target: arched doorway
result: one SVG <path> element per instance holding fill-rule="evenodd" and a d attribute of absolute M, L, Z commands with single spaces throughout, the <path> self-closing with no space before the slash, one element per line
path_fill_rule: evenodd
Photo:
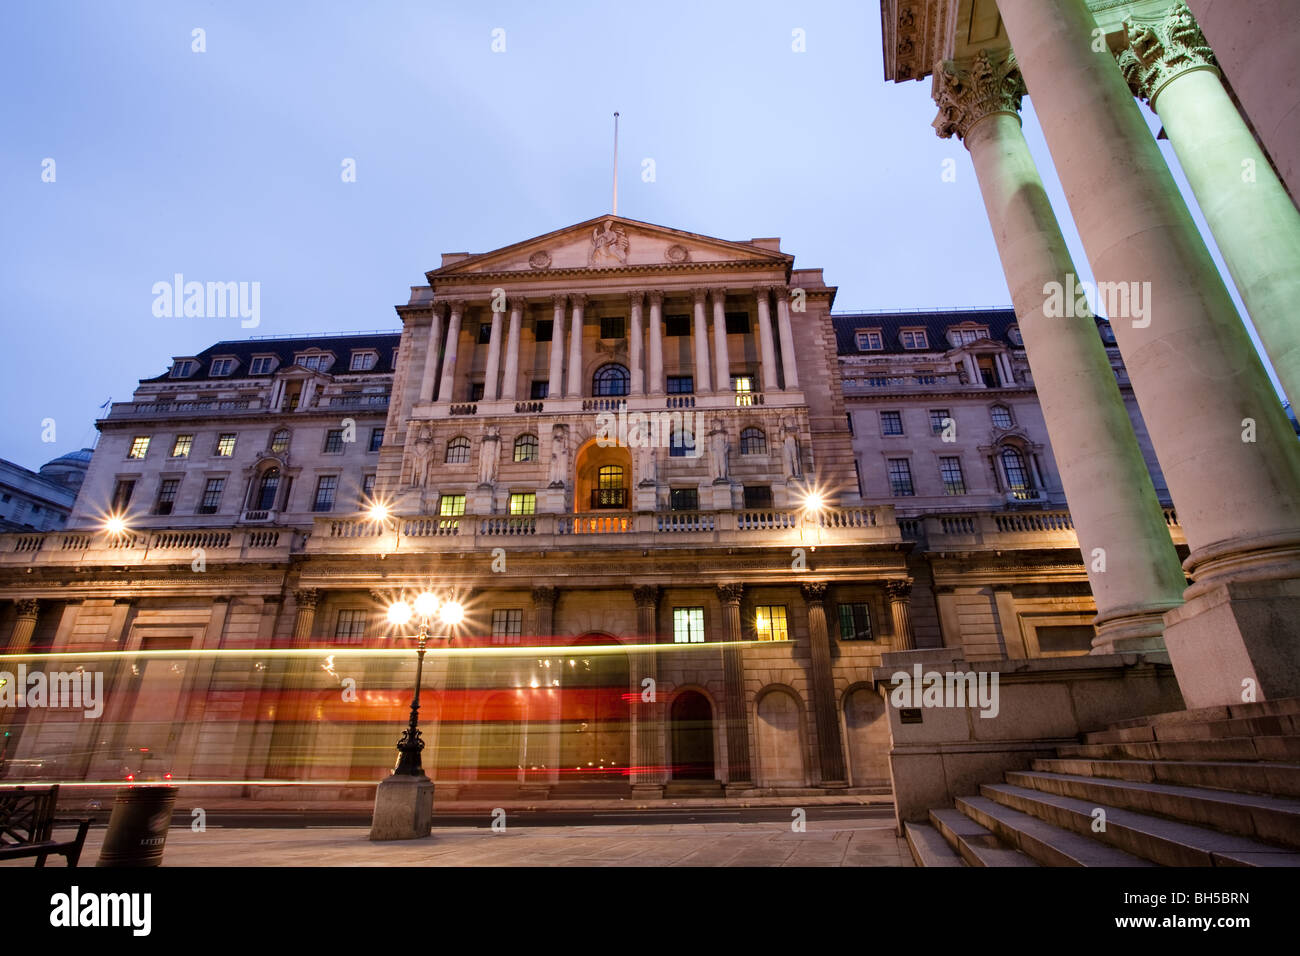
<path fill-rule="evenodd" d="M 497 783 L 514 783 L 523 781 L 523 701 L 518 693 L 502 692 L 491 695 L 486 699 L 477 723 L 478 738 L 476 776 L 479 781 Z"/>
<path fill-rule="evenodd" d="M 715 780 L 713 711 L 708 699 L 700 692 L 687 690 L 678 695 L 673 701 L 670 711 L 671 743 L 671 777 L 675 780 Z"/>
<path fill-rule="evenodd" d="M 868 786 L 888 783 L 890 776 L 888 760 L 890 745 L 890 734 L 884 702 L 880 695 L 865 687 L 858 687 L 844 697 L 845 734 L 848 750 L 852 786 Z"/>
<path fill-rule="evenodd" d="M 633 481 L 631 457 L 628 448 L 619 446 L 601 446 L 593 439 L 582 446 L 575 457 L 575 476 L 574 509 L 577 513 L 623 511 L 630 510 Z"/>
<path fill-rule="evenodd" d="M 772 787 L 806 786 L 801 727 L 801 705 L 794 695 L 784 689 L 773 689 L 762 696 L 758 703 L 756 726 L 761 786 Z"/>
<path fill-rule="evenodd" d="M 562 780 L 602 780 L 624 783 L 628 772 L 630 753 L 630 727 L 628 709 L 629 666 L 627 656 L 620 653 L 582 654 L 583 647 L 619 644 L 616 639 L 607 634 L 590 634 L 577 638 L 571 647 L 557 649 L 560 655 L 552 659 L 557 670 L 548 669 L 562 692 L 561 736 L 560 755 Z"/>

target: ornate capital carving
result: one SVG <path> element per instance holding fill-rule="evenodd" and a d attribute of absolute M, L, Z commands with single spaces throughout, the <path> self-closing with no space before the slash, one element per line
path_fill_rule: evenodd
<path fill-rule="evenodd" d="M 448 301 L 435 301 L 430 308 L 433 314 L 442 319 L 446 319 L 449 309 Z"/>
<path fill-rule="evenodd" d="M 549 607 L 553 608 L 558 596 L 558 588 L 551 586 L 541 586 L 532 588 L 531 596 L 534 607 Z"/>
<path fill-rule="evenodd" d="M 651 290 L 645 293 L 649 300 L 650 306 L 662 306 L 664 298 L 664 294 L 662 290 Z"/>
<path fill-rule="evenodd" d="M 744 588 L 743 584 L 734 583 L 734 584 L 719 584 L 716 589 L 720 602 L 724 604 L 733 604 L 738 605 L 742 597 Z"/>
<path fill-rule="evenodd" d="M 830 586 L 824 582 L 814 582 L 801 585 L 801 592 L 806 602 L 810 604 L 821 604 L 824 602 Z"/>
<path fill-rule="evenodd" d="M 26 599 L 18 599 L 14 602 L 17 610 L 17 616 L 20 618 L 26 618 L 33 619 L 37 618 L 39 609 L 39 601 L 36 599 L 24 598 Z"/>
<path fill-rule="evenodd" d="M 704 305 L 708 291 L 706 288 L 696 288 L 689 291 L 696 305 Z"/>
<path fill-rule="evenodd" d="M 628 294 L 629 307 L 633 309 L 638 309 L 642 306 L 645 295 L 645 291 L 630 291 Z"/>
<path fill-rule="evenodd" d="M 932 124 L 940 138 L 950 138 L 955 134 L 964 141 L 971 127 L 988 116 L 998 113 L 1019 113 L 1022 98 L 1027 91 L 1013 53 L 992 54 L 982 49 L 972 60 L 968 68 L 963 68 L 954 61 L 944 61 L 933 71 L 932 96 L 940 111 Z"/>
<path fill-rule="evenodd" d="M 657 586 L 644 585 L 633 588 L 633 595 L 637 608 L 652 608 L 657 607 L 661 592 L 661 588 Z"/>
<path fill-rule="evenodd" d="M 508 297 L 508 308 L 512 313 L 517 311 L 521 313 L 526 310 L 527 302 L 526 296 L 518 295 L 512 295 Z"/>
<path fill-rule="evenodd" d="M 562 310 L 566 307 L 567 303 L 568 295 L 563 293 L 554 293 L 551 297 L 554 308 Z"/>
<path fill-rule="evenodd" d="M 585 308 L 588 298 L 587 294 L 583 293 L 573 293 L 569 295 L 572 305 L 575 309 L 580 308 Z"/>
<path fill-rule="evenodd" d="M 1196 20 L 1183 1 L 1179 0 L 1164 16 L 1147 18 L 1132 16 L 1123 21 L 1129 46 L 1117 55 L 1118 63 L 1131 90 L 1154 109 L 1156 96 L 1172 80 L 1183 73 L 1198 69 L 1217 69 L 1217 61 Z"/>
<path fill-rule="evenodd" d="M 710 296 L 715 304 L 724 304 L 727 293 L 727 289 L 723 288 L 711 288 L 709 291 Z"/>
<path fill-rule="evenodd" d="M 294 590 L 294 596 L 295 604 L 301 608 L 315 608 L 319 601 L 321 593 L 319 589 L 313 588 L 307 588 Z"/>
<path fill-rule="evenodd" d="M 886 593 L 891 603 L 899 601 L 907 601 L 912 590 L 913 584 L 912 579 L 899 581 L 897 580 L 885 582 L 885 587 Z"/>

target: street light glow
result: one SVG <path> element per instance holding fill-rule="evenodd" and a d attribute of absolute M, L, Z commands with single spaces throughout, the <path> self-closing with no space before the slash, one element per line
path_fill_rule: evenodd
<path fill-rule="evenodd" d="M 416 615 L 422 618 L 429 618 L 435 615 L 439 609 L 439 599 L 435 594 L 429 591 L 421 592 L 415 599 L 414 604 L 414 611 Z"/>
<path fill-rule="evenodd" d="M 369 518 L 373 521 L 379 523 L 385 522 L 390 517 L 390 510 L 386 505 L 380 502 L 375 502 L 370 508 L 368 514 Z"/>
<path fill-rule="evenodd" d="M 110 535 L 122 535 L 126 530 L 126 522 L 120 515 L 111 515 L 105 521 L 104 528 Z"/>
<path fill-rule="evenodd" d="M 413 613 L 410 605 L 406 601 L 400 600 L 388 607 L 387 612 L 387 618 L 390 623 L 397 626 L 405 625 L 411 618 Z"/>
<path fill-rule="evenodd" d="M 821 492 L 815 491 L 810 491 L 804 499 L 804 510 L 814 512 L 819 512 L 825 507 L 825 499 Z"/>
<path fill-rule="evenodd" d="M 450 600 L 442 604 L 439 613 L 443 623 L 449 626 L 455 626 L 461 623 L 465 616 L 464 607 L 458 602 Z"/>

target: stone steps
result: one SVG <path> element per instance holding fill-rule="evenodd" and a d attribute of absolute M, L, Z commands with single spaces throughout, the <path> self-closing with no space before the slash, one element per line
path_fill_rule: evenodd
<path fill-rule="evenodd" d="M 963 797 L 956 801 L 959 810 L 993 832 L 1001 839 L 1046 866 L 1106 866 L 1151 867 L 1153 863 L 1111 846 L 1054 825 L 984 797 Z"/>
<path fill-rule="evenodd" d="M 1300 763 L 1300 735 L 1236 737 L 1195 740 L 1094 743 L 1067 745 L 1057 748 L 1057 756 L 1111 759 L 1202 761 L 1264 761 Z"/>
<path fill-rule="evenodd" d="M 1157 783 L 1293 797 L 1300 797 L 1300 765 L 1283 763 L 1215 761 L 1114 760 L 1064 757 L 1053 759 L 1036 759 L 1031 762 L 1032 770 L 1051 773 L 1097 777 L 1148 783 Z"/>
<path fill-rule="evenodd" d="M 950 846 L 941 833 L 930 824 L 909 822 L 904 824 L 905 836 L 912 855 L 918 866 L 927 867 L 962 867 L 967 865 L 958 852 Z"/>
<path fill-rule="evenodd" d="M 969 866 L 984 867 L 1019 866 L 1039 866 L 1038 862 L 1019 850 L 1002 843 L 994 833 L 978 822 L 957 809 L 930 810 L 930 823 L 939 832 L 947 843 Z"/>

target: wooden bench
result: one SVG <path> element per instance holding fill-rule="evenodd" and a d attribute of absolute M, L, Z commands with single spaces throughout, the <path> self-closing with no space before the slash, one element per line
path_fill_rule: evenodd
<path fill-rule="evenodd" d="M 69 867 L 77 867 L 91 821 L 87 819 L 73 820 L 55 819 L 59 787 L 55 785 L 48 788 L 32 789 L 21 787 L 0 790 L 0 859 L 36 857 L 36 867 L 44 867 L 47 857 L 51 855 L 64 856 Z M 55 840 L 52 834 L 54 826 L 78 826 L 76 837 L 66 841 Z"/>

